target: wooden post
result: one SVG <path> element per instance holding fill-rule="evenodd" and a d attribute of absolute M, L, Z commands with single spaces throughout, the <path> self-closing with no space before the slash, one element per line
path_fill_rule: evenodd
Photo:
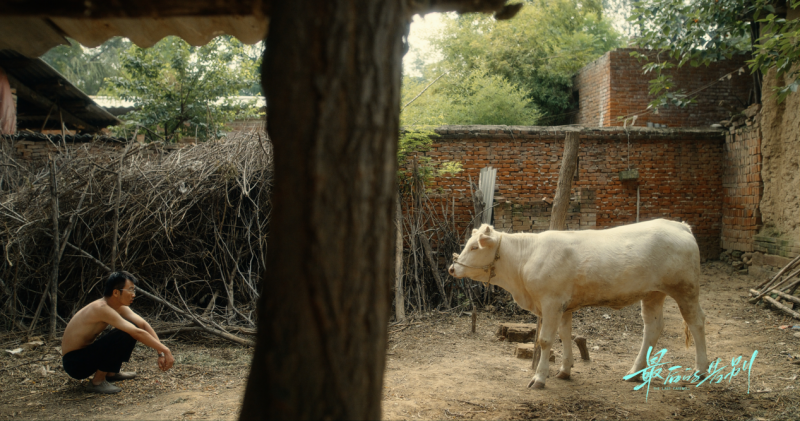
<path fill-rule="evenodd" d="M 577 165 L 577 158 L 580 140 L 580 131 L 570 131 L 566 136 L 563 156 L 551 216 L 550 230 L 564 230 L 566 226 L 565 222 L 567 211 L 569 207 L 570 195 L 573 178 Z M 541 355 L 541 350 L 538 341 L 541 330 L 541 317 L 537 317 L 537 328 L 533 362 L 531 367 L 535 370 L 537 368 L 539 359 Z"/>
<path fill-rule="evenodd" d="M 574 175 L 577 165 L 577 158 L 580 140 L 580 131 L 573 131 L 567 133 L 565 141 L 564 151 L 559 176 L 551 217 L 550 230 L 564 230 L 567 211 L 569 207 L 570 195 Z"/>
<path fill-rule="evenodd" d="M 586 338 L 582 337 L 575 337 L 574 341 L 579 349 L 581 355 L 581 359 L 586 361 L 590 361 L 590 357 L 587 345 Z"/>
<path fill-rule="evenodd" d="M 445 305 L 448 310 L 450 308 L 450 304 L 447 297 L 444 287 L 444 283 L 440 276 L 438 272 L 438 265 L 429 242 L 427 238 L 424 234 L 420 234 L 419 237 L 425 254 L 428 261 L 431 266 L 433 275 Z"/>
<path fill-rule="evenodd" d="M 473 301 L 472 308 L 471 320 L 472 322 L 472 328 L 471 330 L 473 334 L 476 333 L 477 312 L 477 310 Z"/>
<path fill-rule="evenodd" d="M 51 272 L 49 290 L 51 309 L 50 325 L 49 340 L 55 340 L 57 313 L 58 270 L 60 259 L 59 224 L 58 223 L 59 213 L 55 160 L 51 156 L 49 160 L 50 174 L 50 189 L 52 209 L 53 237 L 52 267 Z"/>
<path fill-rule="evenodd" d="M 482 215 L 484 211 L 485 207 L 485 203 L 481 195 L 480 189 L 476 191 L 472 192 L 472 197 L 475 215 L 473 221 L 473 226 L 475 230 L 481 227 L 482 221 Z"/>
<path fill-rule="evenodd" d="M 401 197 L 398 191 L 395 198 L 396 204 L 396 212 L 395 217 L 396 229 L 395 262 L 395 317 L 396 321 L 406 320 L 404 305 L 403 268 L 403 239 L 402 218 Z"/>

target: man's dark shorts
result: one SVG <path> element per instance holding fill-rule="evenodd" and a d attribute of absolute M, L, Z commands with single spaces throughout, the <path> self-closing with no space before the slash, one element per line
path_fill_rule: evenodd
<path fill-rule="evenodd" d="M 128 362 L 136 343 L 135 339 L 125 332 L 115 328 L 102 335 L 87 347 L 69 352 L 62 357 L 63 368 L 70 377 L 77 379 L 83 379 L 89 377 L 98 370 L 111 373 L 119 373 L 123 362 Z"/>

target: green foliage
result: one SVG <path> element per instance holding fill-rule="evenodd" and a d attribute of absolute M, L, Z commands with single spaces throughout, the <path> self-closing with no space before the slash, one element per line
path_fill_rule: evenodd
<path fill-rule="evenodd" d="M 61 45 L 53 48 L 44 54 L 41 58 L 58 71 L 68 80 L 88 95 L 96 95 L 103 87 L 107 78 L 118 76 L 120 64 L 119 59 L 122 52 L 130 47 L 130 42 L 124 38 L 116 37 L 109 40 L 97 48 L 87 49 L 72 39 L 68 39 L 71 45 Z"/>
<path fill-rule="evenodd" d="M 433 69 L 435 73 L 449 72 L 448 83 L 441 89 L 454 94 L 464 87 L 459 82 L 472 80 L 483 75 L 495 76 L 520 89 L 533 108 L 544 114 L 546 124 L 556 124 L 566 121 L 565 113 L 571 106 L 572 76 L 585 65 L 610 50 L 621 45 L 619 35 L 602 16 L 602 4 L 595 0 L 526 0 L 525 5 L 515 18 L 498 22 L 488 15 L 470 14 L 449 17 L 445 30 L 430 42 L 440 49 L 444 58 Z"/>
<path fill-rule="evenodd" d="M 401 95 L 401 102 L 402 106 L 410 104 L 400 112 L 400 125 L 404 127 L 429 126 L 437 126 L 447 124 L 450 117 L 449 113 L 452 108 L 452 102 L 449 97 L 443 94 L 439 89 L 438 83 L 443 83 L 444 76 L 440 79 L 425 92 L 419 95 L 433 80 L 404 76 L 403 81 Z"/>
<path fill-rule="evenodd" d="M 630 19 L 640 35 L 636 42 L 638 46 L 659 52 L 655 59 L 649 59 L 643 70 L 653 73 L 654 78 L 651 82 L 651 94 L 657 95 L 651 106 L 683 105 L 692 102 L 687 93 L 681 90 L 675 90 L 671 78 L 662 72 L 672 65 L 667 59 L 672 59 L 678 67 L 688 64 L 695 67 L 730 58 L 735 54 L 752 53 L 753 58 L 749 63 L 751 70 L 764 72 L 774 66 L 781 77 L 787 72 L 796 79 L 789 85 L 778 90 L 780 100 L 793 89 L 797 89 L 797 72 L 791 72 L 792 66 L 798 62 L 800 26 L 797 19 L 790 21 L 776 17 L 774 7 L 765 0 L 699 0 L 688 2 L 681 0 L 643 0 L 635 3 L 633 13 Z M 766 24 L 765 34 L 759 37 L 759 21 Z M 800 0 L 790 0 L 789 7 L 796 8 Z M 764 19 L 758 19 L 765 13 L 769 13 Z"/>
<path fill-rule="evenodd" d="M 401 113 L 401 126 L 456 124 L 461 125 L 475 124 L 486 125 L 535 125 L 540 114 L 525 97 L 525 92 L 498 75 L 492 75 L 479 70 L 468 74 L 464 79 L 453 80 L 447 75 L 418 98 Z M 403 104 L 408 103 L 427 86 L 427 81 L 422 82 L 413 78 L 405 77 L 402 95 Z"/>
<path fill-rule="evenodd" d="M 231 36 L 221 36 L 200 47 L 192 47 L 178 37 L 166 37 L 152 47 L 147 49 L 131 46 L 121 57 L 121 76 L 111 78 L 106 92 L 111 95 L 134 102 L 136 109 L 122 117 L 144 127 L 147 140 L 175 141 L 181 137 L 188 136 L 204 140 L 219 138 L 225 125 L 237 117 L 255 116 L 255 104 L 240 104 L 233 99 L 240 91 L 250 88 L 256 79 L 256 64 L 247 53 L 242 43 Z"/>
<path fill-rule="evenodd" d="M 424 186 L 430 183 L 434 177 L 439 176 L 454 175 L 462 171 L 462 167 L 461 163 L 453 161 L 447 161 L 440 163 L 438 168 L 435 167 L 430 158 L 421 154 L 430 150 L 433 139 L 440 137 L 429 127 L 416 130 L 403 130 L 400 134 L 398 144 L 398 183 L 402 186 L 408 186 L 414 183 L 415 179 Z M 407 166 L 412 158 L 416 160 L 416 179 L 413 174 L 408 178 L 407 170 Z"/>
<path fill-rule="evenodd" d="M 775 93 L 779 102 L 783 101 L 790 92 L 797 92 L 800 82 L 800 35 L 800 19 L 789 20 L 776 16 L 774 8 L 763 0 L 758 0 L 759 8 L 755 16 L 757 18 L 765 12 L 769 13 L 764 18 L 757 21 L 766 27 L 755 46 L 754 57 L 751 62 L 751 68 L 758 69 L 765 74 L 769 68 L 775 68 L 779 80 L 786 76 L 793 80 L 784 86 L 775 87 Z M 790 0 L 786 5 L 794 10 L 800 7 L 800 0 Z"/>

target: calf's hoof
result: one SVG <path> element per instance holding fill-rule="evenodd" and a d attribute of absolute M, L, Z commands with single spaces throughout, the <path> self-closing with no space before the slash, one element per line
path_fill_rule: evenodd
<path fill-rule="evenodd" d="M 568 380 L 572 377 L 568 373 L 561 371 L 560 370 L 556 376 L 556 378 L 566 380 Z"/>
<path fill-rule="evenodd" d="M 534 379 L 533 379 L 529 382 L 528 387 L 531 388 L 539 390 L 544 388 L 546 383 L 537 381 Z"/>
<path fill-rule="evenodd" d="M 633 377 L 627 379 L 624 381 L 633 382 L 642 383 L 643 381 L 642 375 L 640 374 Z"/>

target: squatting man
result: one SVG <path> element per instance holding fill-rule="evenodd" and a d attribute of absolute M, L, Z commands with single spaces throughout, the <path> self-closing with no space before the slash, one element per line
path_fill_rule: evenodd
<path fill-rule="evenodd" d="M 89 392 L 110 394 L 120 392 L 120 388 L 108 382 L 135 379 L 136 372 L 121 372 L 122 362 L 128 362 L 137 340 L 158 352 L 158 367 L 163 371 L 169 370 L 174 364 L 174 358 L 170 350 L 161 342 L 152 327 L 129 307 L 135 297 L 135 288 L 138 282 L 136 278 L 128 272 L 121 271 L 110 274 L 105 282 L 103 297 L 87 305 L 77 312 L 67 325 L 62 341 L 63 367 L 66 373 L 76 379 L 84 379 L 94 374 L 86 387 Z M 98 337 L 109 325 L 115 328 Z"/>

